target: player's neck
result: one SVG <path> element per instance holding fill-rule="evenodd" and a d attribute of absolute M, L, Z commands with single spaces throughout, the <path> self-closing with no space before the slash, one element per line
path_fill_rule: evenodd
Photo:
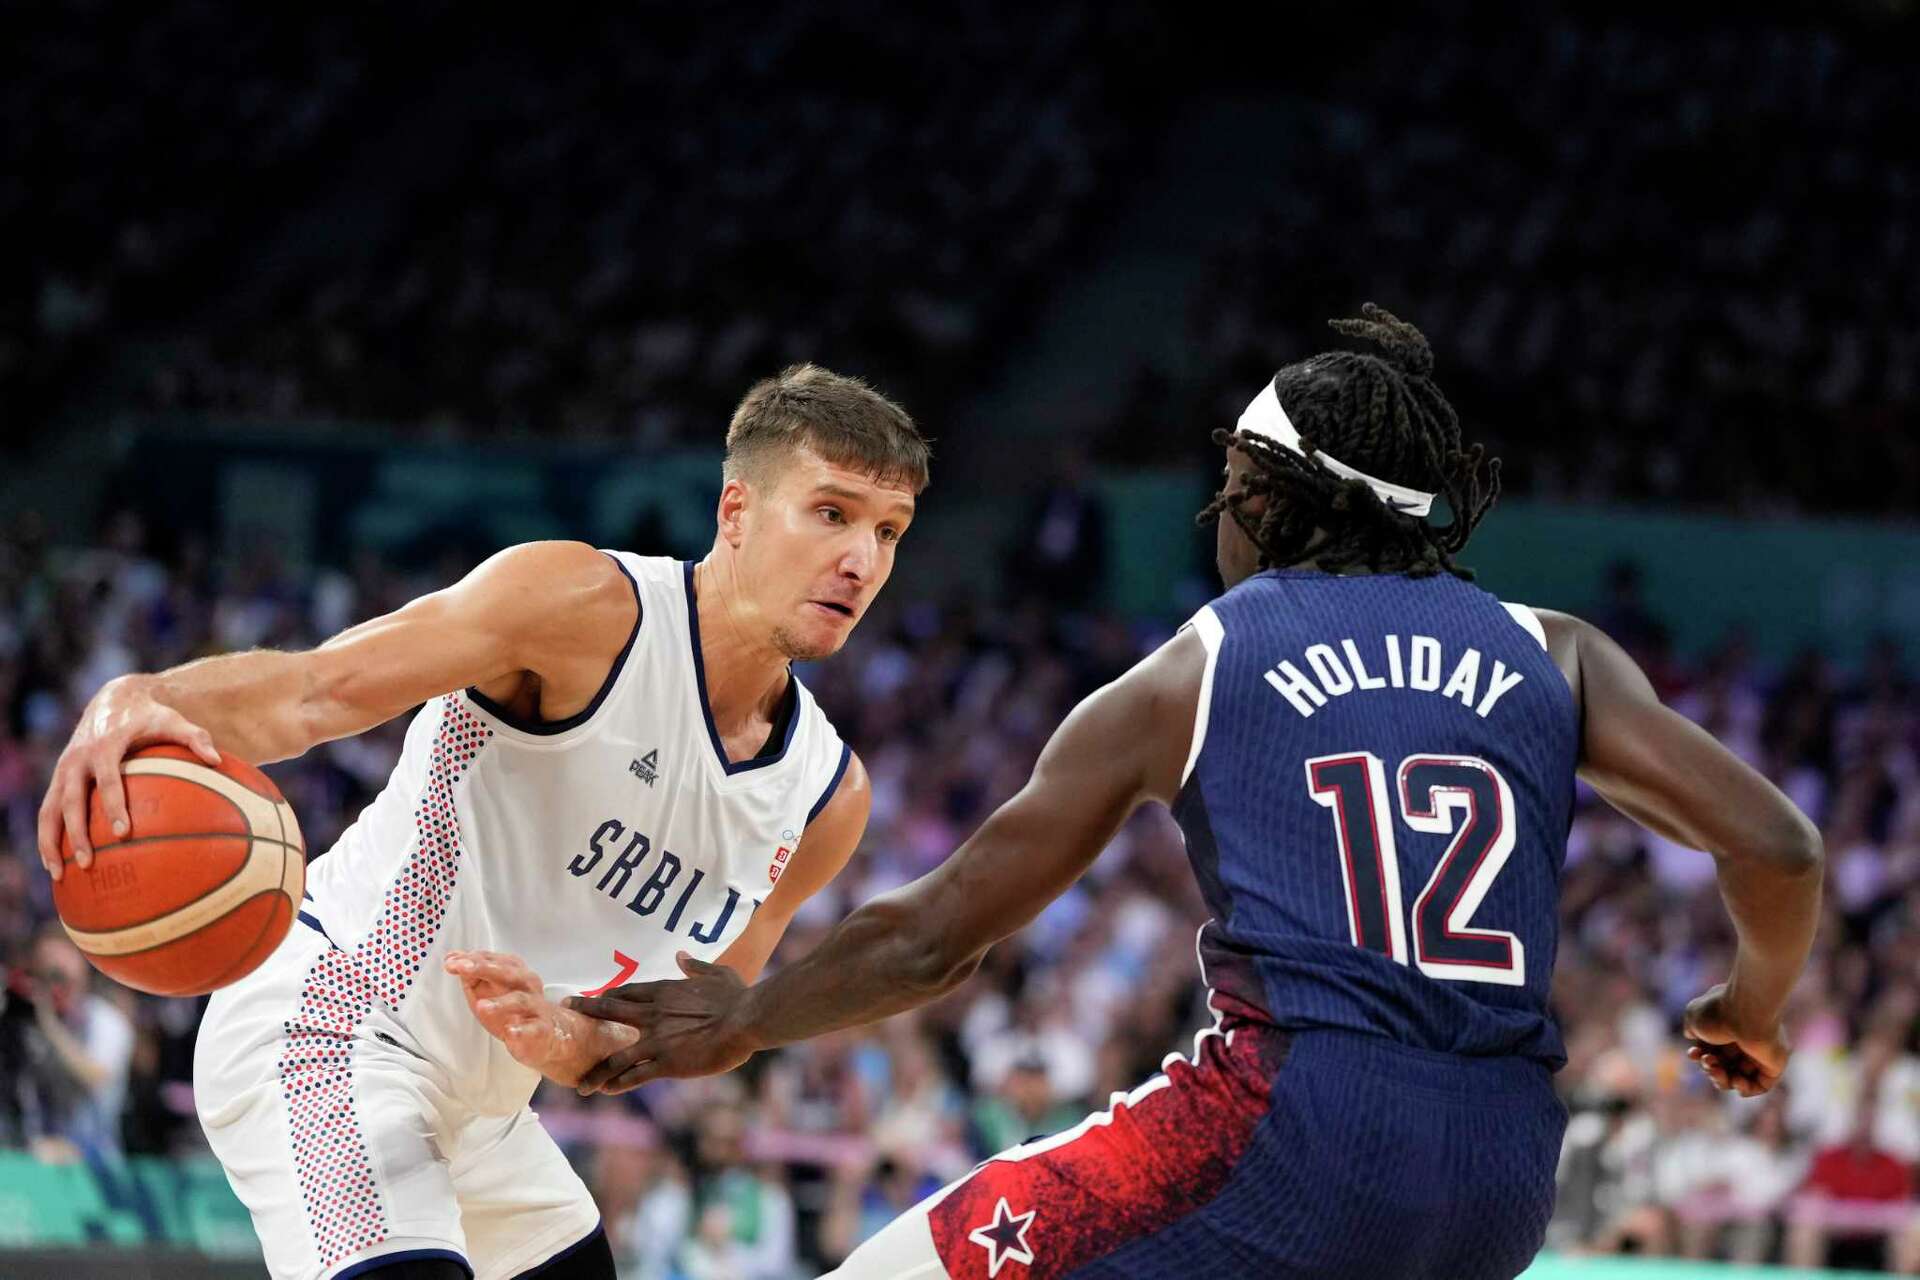
<path fill-rule="evenodd" d="M 772 721 L 789 679 L 789 658 L 775 646 L 765 629 L 751 624 L 752 613 L 744 604 L 728 566 L 711 556 L 695 565 L 695 599 L 709 711 L 722 738 Z"/>

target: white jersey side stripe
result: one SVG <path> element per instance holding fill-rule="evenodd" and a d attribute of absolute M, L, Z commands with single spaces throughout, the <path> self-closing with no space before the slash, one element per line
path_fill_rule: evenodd
<path fill-rule="evenodd" d="M 1526 630 L 1543 649 L 1548 649 L 1543 627 L 1533 609 L 1525 605 L 1502 601 L 1502 606 L 1522 628 Z"/>
<path fill-rule="evenodd" d="M 1193 617 L 1189 624 L 1202 641 L 1206 651 L 1205 667 L 1197 704 L 1190 748 L 1181 776 L 1181 786 L 1185 785 L 1194 768 L 1204 743 L 1208 727 L 1212 691 L 1218 656 L 1224 633 L 1223 625 L 1210 607 L 1203 606 Z"/>

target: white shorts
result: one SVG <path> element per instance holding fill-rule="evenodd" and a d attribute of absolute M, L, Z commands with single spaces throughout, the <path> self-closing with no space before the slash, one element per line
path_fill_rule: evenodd
<path fill-rule="evenodd" d="M 502 1280 L 535 1268 L 595 1233 L 600 1217 L 587 1189 L 529 1107 L 507 1116 L 480 1114 L 452 1094 L 449 1075 L 410 1045 L 407 1033 L 382 1002 L 354 992 L 343 954 L 313 928 L 297 922 L 287 940 L 253 975 L 213 996 L 198 1034 L 194 1070 L 196 1109 L 211 1146 L 238 1195 L 250 1210 L 273 1280 L 344 1280 L 398 1256 L 456 1259 L 482 1280 Z M 328 1000 L 337 986 L 340 1004 L 359 1015 L 328 1030 L 295 1023 L 303 1001 Z"/>

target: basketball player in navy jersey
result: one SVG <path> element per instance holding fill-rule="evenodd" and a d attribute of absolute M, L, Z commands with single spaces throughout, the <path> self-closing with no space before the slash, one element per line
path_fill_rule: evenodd
<path fill-rule="evenodd" d="M 1774 1086 L 1788 1057 L 1779 1017 L 1815 932 L 1823 851 L 1814 828 L 1779 791 L 1694 725 L 1664 707 L 1632 660 L 1600 631 L 1572 617 L 1505 604 L 1471 585 L 1454 560 L 1498 493 L 1498 466 L 1464 443 L 1419 331 L 1373 306 L 1336 330 L 1378 344 L 1380 354 L 1327 353 L 1282 369 L 1229 434 L 1227 483 L 1204 514 L 1219 520 L 1217 563 L 1228 589 L 1166 645 L 1073 711 L 1043 753 L 1031 781 L 936 871 L 855 911 L 811 954 L 751 988 L 730 971 L 683 959 L 686 980 L 639 983 L 572 1004 L 640 1028 L 640 1040 L 584 1075 L 582 1086 L 617 1092 L 654 1078 L 725 1071 L 755 1052 L 923 1005 L 965 981 L 991 944 L 1021 928 L 1081 874 L 1136 806 L 1153 799 L 1172 807 L 1212 916 L 1198 943 L 1214 1021 L 1187 1057 L 1075 1129 L 1001 1154 L 881 1231 L 834 1273 L 844 1277 L 1160 1277 L 1181 1275 L 1469 1280 L 1517 1275 L 1537 1252 L 1550 1211 L 1565 1114 L 1551 1083 L 1565 1053 L 1548 1004 L 1562 869 L 1576 774 L 1649 829 L 1713 854 L 1740 944 L 1729 976 L 1686 1008 L 1690 1053 L 1717 1086 L 1753 1096 Z M 1450 522 L 1427 518 L 1443 494 Z"/>

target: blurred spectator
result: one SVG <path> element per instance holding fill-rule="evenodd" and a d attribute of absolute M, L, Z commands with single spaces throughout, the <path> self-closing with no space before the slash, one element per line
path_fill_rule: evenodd
<path fill-rule="evenodd" d="M 1747 1132 L 1718 1132 L 1712 1137 L 1711 1168 L 1677 1206 L 1682 1254 L 1696 1258 L 1723 1256 L 1734 1262 L 1758 1264 L 1771 1255 L 1776 1243 L 1774 1221 L 1806 1173 L 1806 1155 L 1793 1140 L 1782 1099 L 1777 1094 L 1752 1114 Z M 1722 1129 L 1734 1117 L 1722 1107 L 1719 1117 Z"/>
<path fill-rule="evenodd" d="M 91 991 L 93 975 L 86 959 L 57 923 L 43 925 L 33 938 L 26 966 L 10 973 L 0 1018 L 8 1044 L 0 1056 L 13 1067 L 5 1081 L 21 1137 L 40 1158 L 62 1162 L 119 1149 L 121 1117 L 134 1045 L 133 1027 L 126 1016 L 109 998 Z"/>
<path fill-rule="evenodd" d="M 1060 451 L 1053 471 L 1034 498 L 1019 534 L 1007 552 L 1007 579 L 1017 591 L 1055 607 L 1079 608 L 1088 605 L 1106 581 L 1106 506 L 1092 482 L 1085 456 L 1069 447 Z"/>
<path fill-rule="evenodd" d="M 667 1150 L 630 1143 L 607 1143 L 599 1148 L 590 1180 L 622 1275 L 632 1280 L 671 1280 L 672 1258 L 680 1242 L 688 1235 L 693 1204 L 684 1173 Z"/>
<path fill-rule="evenodd" d="M 698 1121 L 694 1154 L 694 1232 L 677 1263 L 690 1280 L 784 1280 L 797 1264 L 793 1202 L 776 1177 L 747 1163 L 744 1146 L 747 1117 L 735 1106 L 717 1106 L 706 1111 Z"/>
<path fill-rule="evenodd" d="M 1006 1067 L 992 1093 L 981 1097 L 975 1105 L 972 1117 L 975 1153 L 983 1158 L 1018 1144 L 1056 1133 L 1078 1121 L 1085 1112 L 1084 1106 L 1062 1099 L 1057 1093 L 1049 1063 L 1037 1054 L 1016 1059 Z"/>
<path fill-rule="evenodd" d="M 823 1257 L 833 1262 L 842 1261 L 853 1249 L 922 1200 L 938 1191 L 944 1183 L 923 1169 L 913 1154 L 905 1151 L 898 1157 L 884 1157 L 872 1164 L 847 1165 L 834 1180 L 832 1204 L 820 1230 L 820 1247 Z"/>
<path fill-rule="evenodd" d="M 1013 1005 L 1011 1016 L 1003 1021 L 1005 1005 L 986 1002 L 976 1006 L 968 1036 L 972 1055 L 972 1080 L 976 1088 L 997 1090 L 1016 1068 L 1040 1072 L 1051 1096 L 1083 1100 L 1091 1089 L 1094 1072 L 1094 1046 L 1077 1028 L 1059 982 L 1050 977 L 1031 981 Z"/>
<path fill-rule="evenodd" d="M 1669 1227 L 1656 1202 L 1652 1171 L 1659 1124 L 1643 1105 L 1641 1075 L 1630 1056 L 1616 1050 L 1593 1064 L 1585 1088 L 1575 1094 L 1559 1167 L 1559 1195 L 1548 1243 L 1569 1252 L 1616 1252 L 1632 1244 L 1638 1252 L 1664 1252 Z"/>
<path fill-rule="evenodd" d="M 1650 658 L 1662 653 L 1667 643 L 1666 629 L 1645 605 L 1643 594 L 1643 569 L 1637 562 L 1620 560 L 1607 568 L 1606 595 L 1591 620 L 1644 665 Z"/>
<path fill-rule="evenodd" d="M 1830 1256 L 1837 1247 L 1861 1241 L 1875 1246 L 1873 1262 L 1880 1263 L 1887 1255 L 1884 1246 L 1902 1236 L 1915 1220 L 1913 1165 L 1876 1145 L 1874 1135 L 1878 1096 L 1884 1079 L 1883 1058 L 1865 1067 L 1854 1120 L 1844 1143 L 1819 1150 L 1799 1194 L 1794 1198 L 1789 1214 L 1787 1261 L 1801 1267 L 1819 1267 L 1842 1260 Z M 1846 1258 L 1847 1266 L 1858 1260 Z"/>

